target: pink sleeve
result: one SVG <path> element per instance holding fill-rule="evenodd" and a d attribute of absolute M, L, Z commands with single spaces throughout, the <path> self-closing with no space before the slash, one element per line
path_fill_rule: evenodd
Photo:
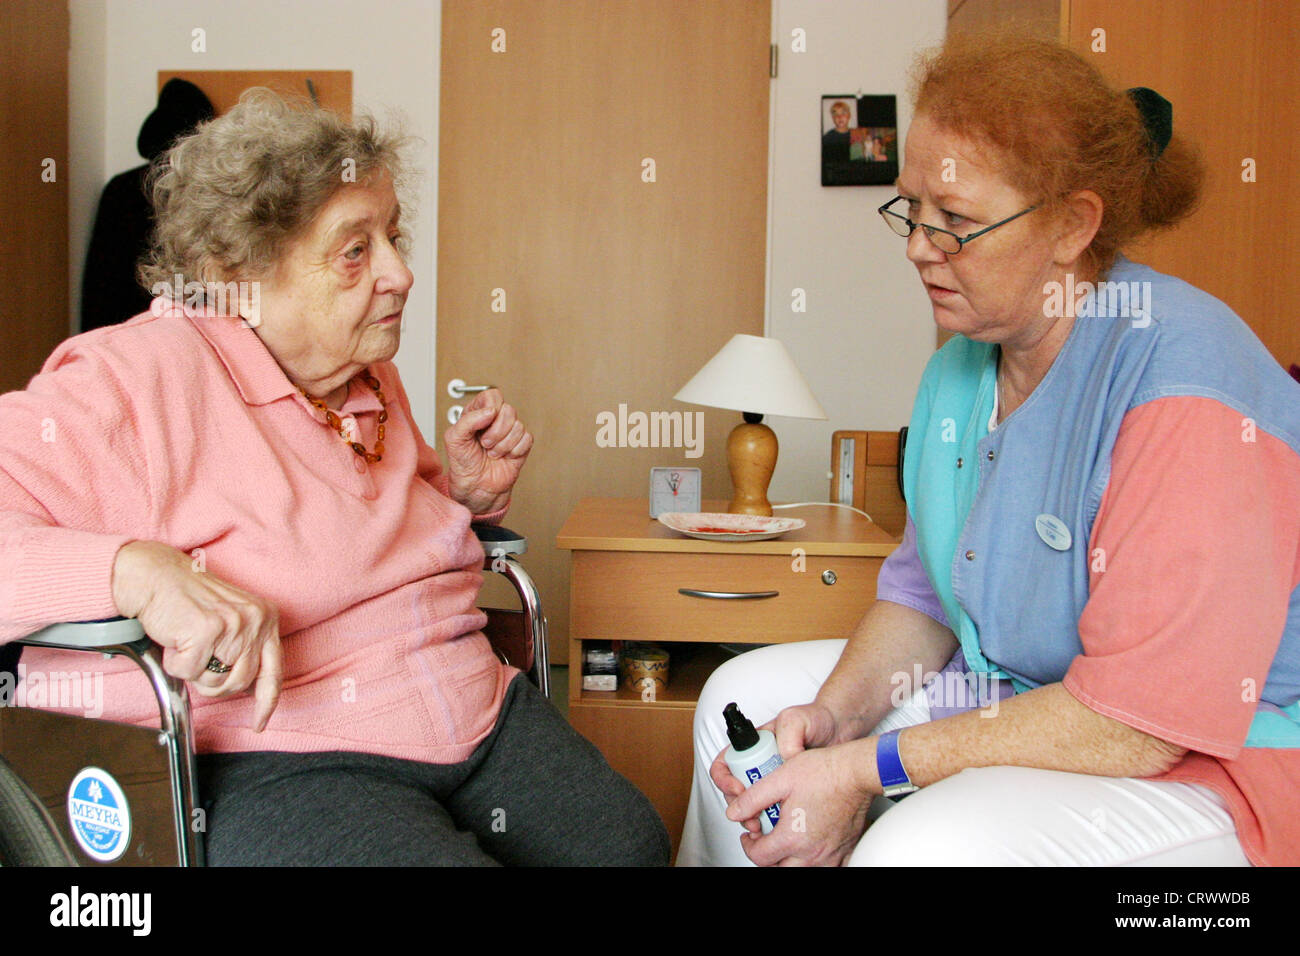
<path fill-rule="evenodd" d="M 1127 413 L 1114 446 L 1109 482 L 1089 541 L 1090 597 L 1078 624 L 1084 653 L 1073 661 L 1063 681 L 1068 691 L 1090 708 L 1179 746 L 1231 760 L 1240 752 L 1284 628 L 1290 595 L 1300 577 L 1297 549 L 1300 533 L 1300 460 L 1289 446 L 1217 400 L 1198 397 L 1170 397 L 1149 402 Z"/>
<path fill-rule="evenodd" d="M 52 623 L 109 617 L 118 614 L 112 598 L 112 567 L 119 548 L 140 535 L 129 533 L 144 526 L 149 512 L 149 477 L 134 408 L 126 389 L 101 359 L 65 346 L 58 348 L 26 390 L 0 395 L 0 560 L 0 643 Z"/>

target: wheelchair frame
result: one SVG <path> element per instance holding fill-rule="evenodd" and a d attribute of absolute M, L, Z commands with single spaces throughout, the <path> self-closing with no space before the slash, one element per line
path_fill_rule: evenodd
<path fill-rule="evenodd" d="M 201 829 L 191 825 L 191 817 L 198 804 L 195 740 L 186 682 L 164 672 L 162 648 L 148 638 L 138 620 L 117 618 L 104 621 L 56 624 L 12 642 L 18 645 L 102 653 L 106 657 L 125 655 L 135 662 L 147 675 L 159 706 L 160 722 L 156 743 L 166 749 L 177 864 L 183 866 L 202 866 L 206 861 Z M 524 656 L 517 664 L 546 696 L 550 696 L 549 664 L 546 621 L 535 584 L 515 556 L 527 552 L 526 538 L 500 526 L 479 525 L 473 526 L 484 548 L 484 569 L 499 573 L 513 584 L 523 608 L 519 611 L 488 610 L 497 614 L 518 615 L 522 620 L 522 645 L 510 649 Z M 0 774 L 10 773 L 16 785 L 0 789 L 0 808 L 25 817 L 27 844 L 44 843 L 33 830 L 42 818 L 52 840 L 70 865 L 77 865 L 80 859 L 70 851 L 44 805 L 19 774 L 15 776 L 0 752 Z M 512 664 L 497 644 L 493 645 L 500 657 Z M 129 865 L 135 861 L 122 860 L 110 865 Z M 54 851 L 46 843 L 47 857 Z"/>

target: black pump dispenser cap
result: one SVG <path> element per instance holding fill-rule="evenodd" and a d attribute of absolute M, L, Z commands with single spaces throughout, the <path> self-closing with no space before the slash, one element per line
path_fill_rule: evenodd
<path fill-rule="evenodd" d="M 751 721 L 746 718 L 738 708 L 736 703 L 732 702 L 724 708 L 723 715 L 726 722 L 727 734 L 732 746 L 738 751 L 747 750 L 758 743 L 759 737 Z"/>

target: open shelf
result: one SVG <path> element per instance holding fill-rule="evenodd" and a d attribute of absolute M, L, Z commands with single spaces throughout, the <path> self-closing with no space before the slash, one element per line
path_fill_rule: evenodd
<path fill-rule="evenodd" d="M 570 699 L 585 704 L 604 704 L 650 708 L 668 706 L 693 708 L 708 677 L 717 667 L 734 656 L 713 643 L 672 642 L 660 645 L 670 654 L 669 686 L 658 693 L 653 701 L 644 700 L 640 692 L 621 687 L 615 691 L 597 691 L 581 690 L 581 676 L 577 678 L 578 693 Z M 571 658 L 579 668 L 582 658 L 580 645 L 577 656 Z"/>

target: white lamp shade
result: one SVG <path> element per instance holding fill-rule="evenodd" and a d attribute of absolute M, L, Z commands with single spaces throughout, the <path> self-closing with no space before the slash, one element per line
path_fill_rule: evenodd
<path fill-rule="evenodd" d="M 737 333 L 674 397 L 678 401 L 759 414 L 812 419 L 827 419 L 826 414 L 781 342 L 772 338 Z"/>

